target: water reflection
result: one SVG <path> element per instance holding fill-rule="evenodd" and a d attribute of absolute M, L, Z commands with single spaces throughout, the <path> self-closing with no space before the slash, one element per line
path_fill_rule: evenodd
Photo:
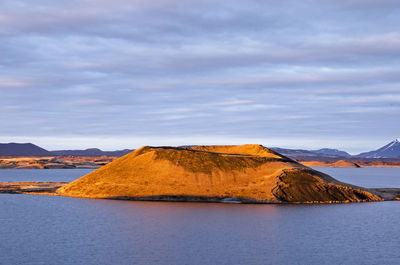
<path fill-rule="evenodd" d="M 146 202 L 99 200 L 45 196 L 1 194 L 0 199 L 0 233 L 5 240 L 0 240 L 0 249 L 9 255 L 1 257 L 4 264 L 159 264 L 340 264 L 395 264 L 399 257 L 398 250 L 399 231 L 397 221 L 400 211 L 397 202 L 324 205 L 253 205 L 235 204 Z"/>

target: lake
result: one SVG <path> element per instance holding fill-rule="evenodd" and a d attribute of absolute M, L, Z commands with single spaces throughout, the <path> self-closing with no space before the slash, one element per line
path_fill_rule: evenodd
<path fill-rule="evenodd" d="M 96 169 L 0 169 L 0 182 L 24 182 L 28 181 L 49 182 L 71 182 L 95 170 Z"/>
<path fill-rule="evenodd" d="M 123 264 L 280 264 L 400 264 L 400 228 L 398 221 L 400 214 L 400 202 L 385 202 L 317 205 L 262 205 L 199 203 L 145 202 L 96 200 L 50 196 L 0 194 L 0 264 Z M 374 168 L 353 169 L 331 168 L 317 168 L 339 179 L 357 185 L 398 187 L 400 169 Z M 0 181 L 70 181 L 92 171 L 80 169 L 58 170 L 0 170 Z"/>
<path fill-rule="evenodd" d="M 325 168 L 317 167 L 313 169 L 315 169 L 325 173 L 341 181 L 352 184 L 368 188 L 400 188 L 400 168 L 369 167 L 361 168 Z"/>

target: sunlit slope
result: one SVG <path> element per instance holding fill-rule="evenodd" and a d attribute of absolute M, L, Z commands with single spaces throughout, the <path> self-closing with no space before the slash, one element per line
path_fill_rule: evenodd
<path fill-rule="evenodd" d="M 151 200 L 216 201 L 228 198 L 234 198 L 246 202 L 295 202 L 370 201 L 381 200 L 379 197 L 359 188 L 350 186 L 339 182 L 327 175 L 311 169 L 259 145 L 244 145 L 240 146 L 201 146 L 181 148 L 169 147 L 143 147 L 61 188 L 57 192 L 62 195 L 79 197 L 96 198 L 142 199 Z"/>

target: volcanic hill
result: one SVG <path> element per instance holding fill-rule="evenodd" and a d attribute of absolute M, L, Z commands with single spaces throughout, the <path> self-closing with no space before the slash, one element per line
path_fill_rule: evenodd
<path fill-rule="evenodd" d="M 181 147 L 142 147 L 57 190 L 58 194 L 66 196 L 94 198 L 149 200 L 184 201 L 234 201 L 260 203 L 299 202 L 344 202 L 379 201 L 383 199 L 361 188 L 340 182 L 327 175 L 309 168 L 260 145 L 242 145 L 240 146 L 203 146 Z"/>

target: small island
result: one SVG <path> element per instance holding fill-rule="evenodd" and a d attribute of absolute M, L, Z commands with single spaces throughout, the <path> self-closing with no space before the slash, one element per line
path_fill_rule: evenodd
<path fill-rule="evenodd" d="M 223 202 L 250 203 L 332 203 L 367 202 L 389 200 L 400 200 L 400 189 L 391 188 L 385 189 L 368 189 L 341 182 L 325 174 L 310 168 L 284 156 L 261 145 L 224 146 L 163 147 L 144 146 L 70 183 L 12 182 L 0 184 L 0 193 L 17 193 L 51 195 L 99 199 L 113 199 L 159 201 Z"/>
<path fill-rule="evenodd" d="M 325 174 L 312 169 L 284 156 L 261 145 L 171 147 L 142 147 L 87 175 L 73 182 L 62 187 L 56 191 L 59 195 L 76 197 L 139 200 L 180 201 L 232 201 L 250 203 L 320 203 L 381 201 L 385 199 L 372 190 L 340 182 Z"/>
<path fill-rule="evenodd" d="M 64 182 L 5 182 L 1 183 L 0 181 L 0 193 L 22 194 L 26 194 L 49 195 L 57 195 L 56 190 L 69 183 Z"/>

